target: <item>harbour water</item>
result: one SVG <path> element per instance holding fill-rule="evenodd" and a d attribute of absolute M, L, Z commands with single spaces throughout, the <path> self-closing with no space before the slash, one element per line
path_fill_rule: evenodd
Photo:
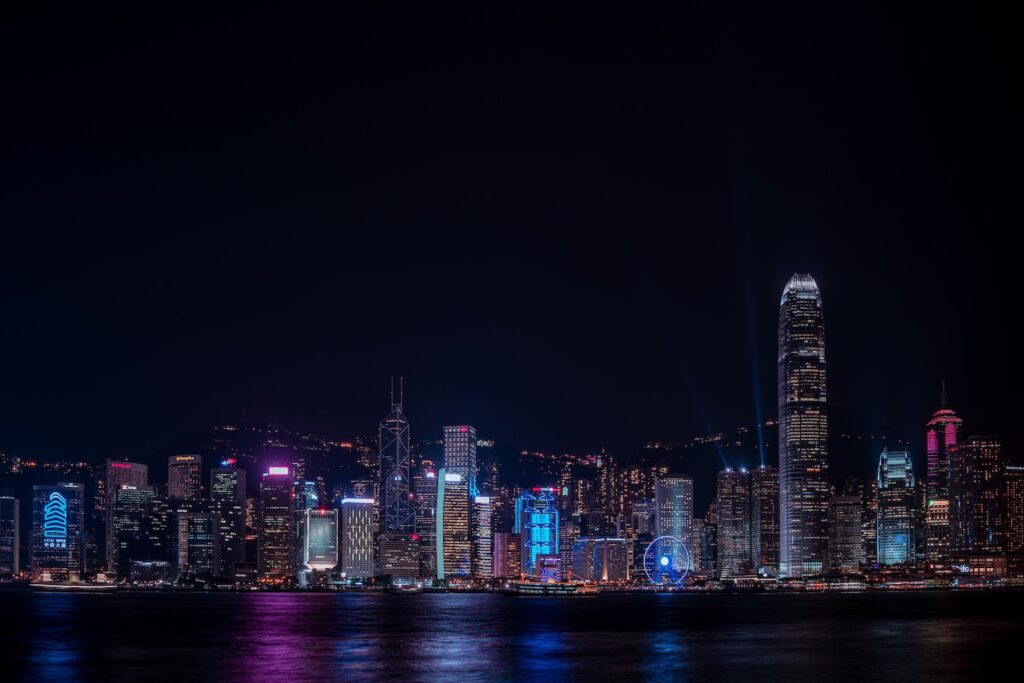
<path fill-rule="evenodd" d="M 825 594 L 605 594 L 590 598 L 505 597 L 494 594 L 235 593 L 117 594 L 95 595 L 0 591 L 0 640 L 3 646 L 3 680 L 59 681 L 228 680 L 276 681 L 371 680 L 433 681 L 448 680 L 676 680 L 899 681 L 974 680 L 1017 668 L 1024 636 L 1024 591 Z"/>

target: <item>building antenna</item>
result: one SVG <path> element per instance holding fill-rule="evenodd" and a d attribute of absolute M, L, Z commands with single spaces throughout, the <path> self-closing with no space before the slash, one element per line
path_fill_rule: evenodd
<path fill-rule="evenodd" d="M 945 380 L 942 380 L 941 384 L 940 401 L 940 408 L 945 409 L 947 405 L 947 394 L 946 389 Z"/>
<path fill-rule="evenodd" d="M 389 408 L 393 408 L 395 404 L 394 401 L 394 379 L 393 374 L 390 378 L 390 403 Z"/>
<path fill-rule="evenodd" d="M 400 392 L 399 407 L 404 410 L 404 376 L 400 376 Z"/>

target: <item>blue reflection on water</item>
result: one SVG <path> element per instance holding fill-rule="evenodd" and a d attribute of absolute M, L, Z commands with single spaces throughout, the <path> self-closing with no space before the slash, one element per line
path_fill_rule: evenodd
<path fill-rule="evenodd" d="M 38 595 L 33 613 L 30 617 L 34 636 L 30 641 L 28 660 L 31 679 L 59 681 L 78 680 L 80 663 L 82 658 L 81 643 L 75 633 L 74 623 L 77 619 L 81 602 L 78 596 L 56 593 Z"/>

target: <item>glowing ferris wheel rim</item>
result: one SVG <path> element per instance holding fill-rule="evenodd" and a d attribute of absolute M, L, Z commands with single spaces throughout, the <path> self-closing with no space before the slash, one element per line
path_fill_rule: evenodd
<path fill-rule="evenodd" d="M 644 571 L 651 584 L 668 585 L 681 585 L 688 574 L 691 563 L 691 555 L 685 543 L 678 537 L 666 535 L 654 539 L 647 547 L 644 557 Z"/>

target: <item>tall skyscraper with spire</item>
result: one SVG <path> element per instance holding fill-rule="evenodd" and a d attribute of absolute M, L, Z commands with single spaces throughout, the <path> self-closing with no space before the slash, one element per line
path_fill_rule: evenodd
<path fill-rule="evenodd" d="M 395 400 L 393 379 L 391 390 L 391 411 L 379 424 L 380 492 L 380 533 L 415 533 L 415 512 L 410 500 L 410 453 L 409 449 L 410 431 L 409 423 L 404 414 L 404 379 L 400 377 L 398 401 Z"/>
<path fill-rule="evenodd" d="M 828 446 L 826 369 L 822 299 L 816 281 L 808 274 L 794 274 L 784 288 L 780 304 L 778 336 L 778 405 L 780 469 L 780 526 L 779 571 L 781 576 L 800 576 L 821 573 L 826 562 L 828 499 Z"/>
<path fill-rule="evenodd" d="M 943 382 L 940 397 L 940 407 L 926 425 L 926 492 L 925 551 L 927 562 L 935 564 L 945 564 L 949 558 L 950 540 L 950 484 L 949 470 L 950 458 L 961 438 L 962 421 L 953 410 L 948 408 L 945 382 Z"/>

